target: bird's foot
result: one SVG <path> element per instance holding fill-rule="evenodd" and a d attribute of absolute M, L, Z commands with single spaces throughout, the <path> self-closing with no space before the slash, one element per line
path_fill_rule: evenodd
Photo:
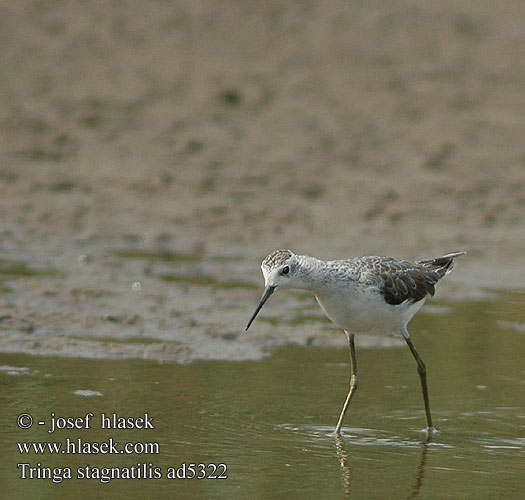
<path fill-rule="evenodd" d="M 432 426 L 433 427 L 426 427 L 426 428 L 419 431 L 426 434 L 427 442 L 432 439 L 432 437 L 439 434 L 440 432 L 439 430 Z"/>

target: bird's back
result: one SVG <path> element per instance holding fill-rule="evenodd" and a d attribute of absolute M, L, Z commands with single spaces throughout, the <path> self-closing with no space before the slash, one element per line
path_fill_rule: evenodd
<path fill-rule="evenodd" d="M 437 258 L 421 261 L 410 261 L 389 257 L 371 256 L 325 262 L 324 274 L 331 277 L 324 290 L 318 289 L 316 293 L 318 301 L 328 317 L 336 324 L 343 328 L 356 333 L 384 334 L 399 332 L 422 306 L 426 297 L 434 295 L 435 285 L 452 267 L 454 258 L 464 253 L 458 252 Z"/>
<path fill-rule="evenodd" d="M 353 259 L 355 266 L 360 269 L 359 281 L 365 284 L 376 285 L 385 302 L 392 305 L 398 305 L 406 301 L 417 302 L 428 296 L 433 296 L 435 292 L 435 284 L 452 269 L 454 258 L 462 255 L 466 252 L 456 252 L 438 258 L 419 261 L 409 261 L 397 258 L 372 256 Z"/>

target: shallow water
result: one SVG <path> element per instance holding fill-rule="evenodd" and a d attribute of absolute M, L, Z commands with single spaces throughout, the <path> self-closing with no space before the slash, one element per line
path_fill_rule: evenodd
<path fill-rule="evenodd" d="M 82 491 L 82 498 L 140 498 L 364 498 L 457 498 L 468 499 L 519 498 L 525 486 L 525 371 L 522 358 L 525 351 L 524 316 L 525 294 L 506 292 L 491 300 L 452 303 L 432 314 L 419 314 L 411 324 L 412 339 L 427 365 L 432 413 L 439 432 L 427 444 L 423 431 L 424 413 L 415 364 L 407 348 L 357 349 L 361 383 L 345 421 L 342 440 L 334 437 L 333 428 L 346 393 L 349 375 L 347 349 L 289 346 L 272 349 L 271 355 L 257 361 L 198 361 L 188 364 L 133 360 L 97 360 L 0 354 L 3 411 L 0 416 L 0 489 L 14 498 L 74 498 Z M 55 441 L 65 443 L 67 437 L 92 442 L 113 439 L 119 442 L 158 443 L 159 454 L 21 454 L 16 443 Z M 75 479 L 78 467 L 130 467 L 138 463 L 161 468 L 162 479 L 114 479 L 104 484 L 100 479 Z M 168 467 L 178 468 L 184 463 L 226 464 L 227 479 L 166 479 Z M 100 412 L 128 417 L 153 416 L 154 429 L 100 429 Z M 71 467 L 73 479 L 21 479 L 20 463 L 41 464 L 41 475 L 44 467 Z M 94 413 L 89 429 L 64 429 L 48 434 L 51 412 L 57 417 L 83 417 L 89 412 Z M 24 412 L 33 415 L 34 423 L 30 429 L 17 428 L 17 417 Z"/>

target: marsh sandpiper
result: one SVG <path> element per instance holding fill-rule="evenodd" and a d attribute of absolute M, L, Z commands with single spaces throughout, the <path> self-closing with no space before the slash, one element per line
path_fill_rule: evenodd
<path fill-rule="evenodd" d="M 265 288 L 260 301 L 246 327 L 248 329 L 267 300 L 277 289 L 286 288 L 306 290 L 314 293 L 319 304 L 326 315 L 333 323 L 344 330 L 349 342 L 351 375 L 349 390 L 337 423 L 335 431 L 339 436 L 345 414 L 358 385 L 358 376 L 354 340 L 355 334 L 384 335 L 393 334 L 403 337 L 416 361 L 423 394 L 428 435 L 434 431 L 430 410 L 425 365 L 415 348 L 407 329 L 407 324 L 423 305 L 427 297 L 434 295 L 435 284 L 453 268 L 455 258 L 465 254 L 465 252 L 455 252 L 433 259 L 417 261 L 409 261 L 390 257 L 370 256 L 340 260 L 325 261 L 306 255 L 298 255 L 289 250 L 280 249 L 271 253 L 263 261 L 261 267 L 265 282 Z"/>

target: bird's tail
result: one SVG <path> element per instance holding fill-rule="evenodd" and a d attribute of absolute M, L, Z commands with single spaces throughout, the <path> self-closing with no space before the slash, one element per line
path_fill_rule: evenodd
<path fill-rule="evenodd" d="M 427 260 L 418 261 L 421 265 L 435 269 L 441 276 L 443 276 L 452 270 L 454 263 L 455 258 L 466 254 L 466 251 L 461 251 L 455 252 L 436 258 Z"/>

